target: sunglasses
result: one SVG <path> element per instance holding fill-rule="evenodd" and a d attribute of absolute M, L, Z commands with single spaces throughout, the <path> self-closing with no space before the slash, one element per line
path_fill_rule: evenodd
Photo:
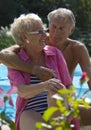
<path fill-rule="evenodd" d="M 40 34 L 45 34 L 47 32 L 44 30 L 40 30 L 36 31 L 28 32 L 28 34 L 35 34 L 33 35 Z"/>

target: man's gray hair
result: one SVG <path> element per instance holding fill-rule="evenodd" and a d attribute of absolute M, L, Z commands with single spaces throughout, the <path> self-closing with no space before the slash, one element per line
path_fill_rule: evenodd
<path fill-rule="evenodd" d="M 72 28 L 73 28 L 74 30 L 76 21 L 73 13 L 71 10 L 64 8 L 59 8 L 55 10 L 54 10 L 49 13 L 47 17 L 49 22 L 49 24 L 50 26 L 52 22 L 55 18 L 64 19 L 64 21 L 67 21 L 68 20 L 71 27 Z"/>

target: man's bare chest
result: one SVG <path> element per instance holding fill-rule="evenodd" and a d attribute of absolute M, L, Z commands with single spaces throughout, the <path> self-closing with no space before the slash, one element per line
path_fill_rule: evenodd
<path fill-rule="evenodd" d="M 63 55 L 67 64 L 70 74 L 72 74 L 77 64 L 76 58 L 75 58 L 73 53 L 71 52 L 73 51 L 67 50 L 69 51 L 65 50 L 63 53 Z"/>

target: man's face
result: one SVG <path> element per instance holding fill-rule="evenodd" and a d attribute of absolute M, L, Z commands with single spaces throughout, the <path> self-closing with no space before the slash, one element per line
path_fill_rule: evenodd
<path fill-rule="evenodd" d="M 71 29 L 68 21 L 67 20 L 65 21 L 62 19 L 56 18 L 58 19 L 54 19 L 51 23 L 49 27 L 50 38 L 53 43 L 55 44 L 61 41 L 61 42 L 67 39 L 71 33 Z"/>

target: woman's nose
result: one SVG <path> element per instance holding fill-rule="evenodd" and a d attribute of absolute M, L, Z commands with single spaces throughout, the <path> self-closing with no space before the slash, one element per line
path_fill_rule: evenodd
<path fill-rule="evenodd" d="M 44 31 L 42 35 L 45 40 L 47 36 L 47 35 L 45 31 Z"/>

